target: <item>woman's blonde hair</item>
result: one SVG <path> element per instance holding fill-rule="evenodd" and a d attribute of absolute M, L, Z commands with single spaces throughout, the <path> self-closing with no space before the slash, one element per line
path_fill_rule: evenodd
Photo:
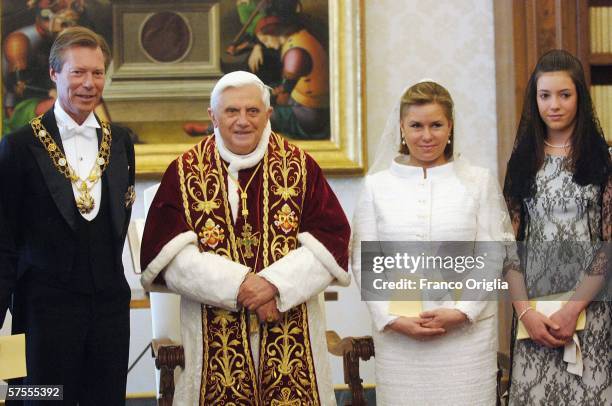
<path fill-rule="evenodd" d="M 447 89 L 437 83 L 430 81 L 423 81 L 412 86 L 401 96 L 400 113 L 400 121 L 410 106 L 419 106 L 433 103 L 439 105 L 442 109 L 446 117 L 451 124 L 454 124 L 454 117 L 453 113 L 454 105 L 453 101 Z M 454 125 L 452 125 L 449 137 L 450 142 L 445 148 L 444 153 L 447 160 L 453 157 Z M 400 145 L 399 152 L 408 155 L 409 153 L 408 147 L 400 140 Z"/>

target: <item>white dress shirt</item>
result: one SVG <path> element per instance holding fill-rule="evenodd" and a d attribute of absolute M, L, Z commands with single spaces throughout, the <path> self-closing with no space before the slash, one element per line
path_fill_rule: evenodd
<path fill-rule="evenodd" d="M 80 179 L 86 179 L 89 175 L 96 161 L 98 150 L 98 142 L 96 129 L 101 128 L 92 111 L 82 125 L 78 125 L 65 111 L 61 106 L 57 99 L 54 106 L 54 112 L 62 143 L 65 155 L 68 162 Z M 80 213 L 84 218 L 89 221 L 93 220 L 99 211 L 102 190 L 100 178 L 89 192 L 95 202 L 93 210 L 88 213 Z M 73 183 L 72 186 L 75 201 L 80 195 L 78 188 L 80 181 L 77 184 Z M 91 182 L 87 183 L 91 188 Z"/>

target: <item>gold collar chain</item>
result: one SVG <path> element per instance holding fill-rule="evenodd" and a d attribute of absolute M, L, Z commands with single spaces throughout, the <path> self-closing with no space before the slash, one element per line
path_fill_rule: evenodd
<path fill-rule="evenodd" d="M 95 202 L 90 192 L 100 179 L 110 160 L 110 151 L 112 139 L 110 124 L 104 121 L 101 122 L 103 135 L 95 162 L 88 176 L 84 179 L 80 178 L 72 167 L 68 162 L 64 154 L 58 146 L 42 123 L 41 119 L 41 115 L 29 121 L 35 135 L 43 145 L 47 151 L 56 169 L 76 186 L 80 197 L 75 199 L 79 212 L 83 214 L 89 213 L 95 208 Z"/>

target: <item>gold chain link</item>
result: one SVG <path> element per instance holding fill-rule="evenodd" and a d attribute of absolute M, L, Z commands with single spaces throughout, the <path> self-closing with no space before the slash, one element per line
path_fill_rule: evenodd
<path fill-rule="evenodd" d="M 84 180 L 80 178 L 67 160 L 65 155 L 53 139 L 42 123 L 42 115 L 31 120 L 30 123 L 35 135 L 45 148 L 51 159 L 56 169 L 72 183 L 75 184 L 81 196 L 77 199 L 77 205 L 81 213 L 88 213 L 92 211 L 95 203 L 89 192 L 101 177 L 108 165 L 110 160 L 110 151 L 112 140 L 110 124 L 101 120 L 102 131 L 103 135 L 95 162 L 87 177 Z M 91 187 L 87 187 L 87 181 L 92 183 Z M 80 181 L 80 186 L 76 183 Z"/>

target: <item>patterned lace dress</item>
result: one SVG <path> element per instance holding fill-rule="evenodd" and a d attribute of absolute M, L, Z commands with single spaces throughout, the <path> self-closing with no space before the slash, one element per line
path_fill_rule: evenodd
<path fill-rule="evenodd" d="M 609 220 L 609 195 L 607 187 L 605 197 L 601 199 L 602 188 L 594 185 L 580 186 L 572 181 L 572 173 L 566 169 L 566 158 L 547 155 L 543 166 L 536 176 L 536 192 L 534 197 L 524 201 L 527 215 L 525 219 L 527 248 L 525 277 L 529 297 L 538 297 L 548 294 L 573 290 L 593 257 L 593 242 L 600 241 L 602 236 L 602 201 L 606 208 L 603 217 Z M 597 406 L 612 405 L 612 305 L 608 297 L 601 295 L 587 307 L 586 329 L 578 332 L 584 365 L 582 377 L 569 373 L 563 358 L 563 348 L 549 349 L 529 340 L 517 340 L 514 345 L 510 402 L 511 406 L 538 405 L 588 405 Z"/>

